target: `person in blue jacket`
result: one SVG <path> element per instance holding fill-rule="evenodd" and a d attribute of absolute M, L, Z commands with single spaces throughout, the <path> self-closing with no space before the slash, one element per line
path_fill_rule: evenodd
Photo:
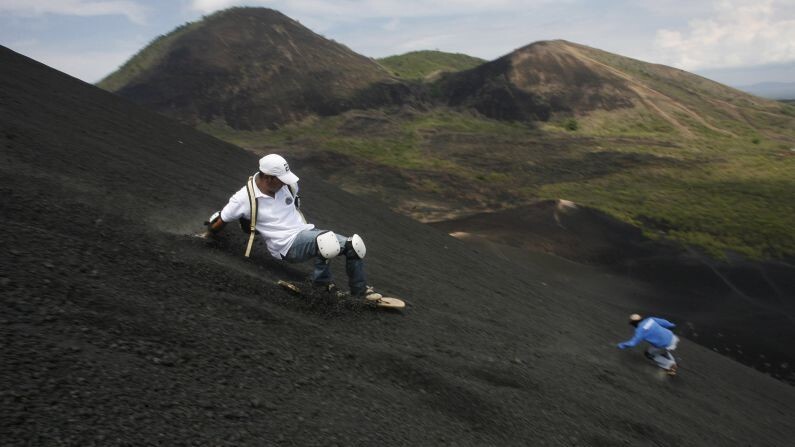
<path fill-rule="evenodd" d="M 676 374 L 677 364 L 673 356 L 670 351 L 675 350 L 680 339 L 669 329 L 673 329 L 676 325 L 664 319 L 655 317 L 644 318 L 638 314 L 634 314 L 630 316 L 629 324 L 636 328 L 633 338 L 617 345 L 618 349 L 624 349 L 635 346 L 642 341 L 646 341 L 649 345 L 645 352 L 646 356 L 654 361 L 661 368 L 665 369 L 668 373 L 672 375 Z"/>

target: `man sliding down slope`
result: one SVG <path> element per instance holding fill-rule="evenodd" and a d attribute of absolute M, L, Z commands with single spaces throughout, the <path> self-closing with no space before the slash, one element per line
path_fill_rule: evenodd
<path fill-rule="evenodd" d="M 644 318 L 638 314 L 634 314 L 630 316 L 629 323 L 636 328 L 633 338 L 617 345 L 618 349 L 624 349 L 628 347 L 633 347 L 642 341 L 646 341 L 650 345 L 645 352 L 646 357 L 652 360 L 661 368 L 665 369 L 669 375 L 675 375 L 677 370 L 677 363 L 670 351 L 675 350 L 678 344 L 679 338 L 669 330 L 676 326 L 667 320 L 655 317 Z"/>
<path fill-rule="evenodd" d="M 292 263 L 299 263 L 315 258 L 315 266 L 311 277 L 314 285 L 323 289 L 333 296 L 338 297 L 344 295 L 333 282 L 329 261 L 342 253 L 346 258 L 346 270 L 351 294 L 355 297 L 362 297 L 370 301 L 378 301 L 383 297 L 366 283 L 363 259 L 366 250 L 362 238 L 355 234 L 348 238 L 330 231 L 316 229 L 314 225 L 307 223 L 299 209 L 298 178 L 290 169 L 285 159 L 278 154 L 270 154 L 259 160 L 259 172 L 250 178 L 247 184 L 233 195 L 225 207 L 212 215 L 206 224 L 210 235 L 219 232 L 228 221 L 240 220 L 244 230 L 251 234 L 246 252 L 248 258 L 256 231 L 265 238 L 269 252 L 273 257 Z"/>

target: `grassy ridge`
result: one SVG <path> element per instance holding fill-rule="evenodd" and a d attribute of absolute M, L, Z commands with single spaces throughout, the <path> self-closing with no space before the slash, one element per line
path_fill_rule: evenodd
<path fill-rule="evenodd" d="M 540 191 L 540 196 L 563 197 L 604 210 L 622 220 L 638 225 L 651 237 L 662 235 L 705 249 L 719 258 L 729 251 L 735 251 L 754 258 L 795 257 L 795 232 L 792 227 L 795 217 L 795 129 L 785 110 L 778 116 L 746 109 L 743 121 L 727 119 L 715 120 L 717 131 L 690 120 L 687 125 L 696 134 L 684 139 L 658 118 L 638 116 L 624 120 L 610 120 L 596 113 L 584 119 L 579 132 L 604 139 L 613 136 L 632 136 L 653 137 L 670 142 L 670 146 L 658 147 L 619 145 L 620 150 L 664 156 L 679 161 L 668 166 L 639 166 L 602 177 L 580 181 L 546 184 Z M 680 116 L 686 122 L 690 117 Z"/>
<path fill-rule="evenodd" d="M 601 209 L 622 220 L 638 225 L 651 237 L 664 236 L 703 248 L 719 258 L 729 249 L 754 258 L 782 257 L 795 255 L 795 241 L 791 225 L 795 210 L 795 199 L 792 182 L 793 168 L 781 169 L 772 176 L 745 172 L 752 163 L 747 160 L 737 160 L 730 165 L 710 164 L 702 168 L 693 168 L 685 171 L 665 169 L 642 169 L 583 182 L 570 182 L 545 185 L 540 194 L 551 197 L 563 197 Z M 734 176 L 722 171 L 725 167 L 729 171 L 743 171 L 742 175 Z"/>
<path fill-rule="evenodd" d="M 626 113 L 625 121 L 596 114 L 577 120 L 577 130 L 568 129 L 565 121 L 547 123 L 540 128 L 516 123 L 503 122 L 455 112 L 438 110 L 419 114 L 378 116 L 376 128 L 354 136 L 347 129 L 362 113 L 306 121 L 273 131 L 240 132 L 207 125 L 204 130 L 244 147 L 311 148 L 363 159 L 408 173 L 417 172 L 430 181 L 429 171 L 458 178 L 474 187 L 460 194 L 488 194 L 492 190 L 507 195 L 505 207 L 547 198 L 563 198 L 600 209 L 619 219 L 641 227 L 650 238 L 663 236 L 702 248 L 719 258 L 731 250 L 754 258 L 795 257 L 795 151 L 795 130 L 782 129 L 777 140 L 760 137 L 760 131 L 739 125 L 730 136 L 694 124 L 695 137 L 683 140 L 666 121 L 652 115 Z M 416 183 L 426 185 L 429 192 L 442 191 L 434 182 Z M 460 198 L 448 196 L 452 208 Z"/>
<path fill-rule="evenodd" d="M 459 53 L 450 53 L 426 50 L 427 51 L 418 51 L 383 58 L 376 60 L 396 76 L 406 79 L 423 79 L 431 75 L 441 72 L 455 72 L 473 68 L 485 62 L 485 60 Z"/>

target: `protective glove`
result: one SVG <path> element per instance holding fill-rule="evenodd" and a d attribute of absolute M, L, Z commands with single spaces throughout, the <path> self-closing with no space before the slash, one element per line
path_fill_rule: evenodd
<path fill-rule="evenodd" d="M 620 342 L 622 343 L 618 343 L 617 346 L 620 349 L 626 349 L 628 347 L 625 342 Z"/>
<path fill-rule="evenodd" d="M 212 214 L 208 220 L 204 224 L 207 228 L 208 233 L 216 233 L 220 231 L 223 227 L 225 223 L 221 220 L 220 216 L 222 211 L 217 211 Z"/>

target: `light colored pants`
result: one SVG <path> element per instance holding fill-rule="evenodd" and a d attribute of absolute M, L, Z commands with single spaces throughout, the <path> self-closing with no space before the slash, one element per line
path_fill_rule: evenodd
<path fill-rule="evenodd" d="M 679 339 L 676 335 L 674 335 L 670 345 L 666 348 L 658 348 L 650 345 L 645 352 L 646 356 L 651 359 L 661 368 L 668 370 L 676 365 L 676 361 L 670 352 L 676 349 Z"/>

